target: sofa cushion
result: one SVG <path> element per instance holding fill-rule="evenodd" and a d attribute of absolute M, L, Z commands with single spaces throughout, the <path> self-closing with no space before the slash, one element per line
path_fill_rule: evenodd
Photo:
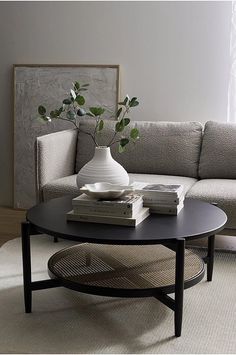
<path fill-rule="evenodd" d="M 236 228 L 236 184 L 235 180 L 227 179 L 205 179 L 197 182 L 193 186 L 187 193 L 187 197 L 204 200 L 211 203 L 216 202 L 221 209 L 227 214 L 228 218 L 227 224 L 226 224 L 225 228 Z"/>
<path fill-rule="evenodd" d="M 236 124 L 221 123 L 210 121 L 206 123 L 204 133 L 199 166 L 199 174 L 200 178 L 221 178 L 232 179 L 236 178 L 236 151 L 235 147 L 236 139 Z"/>
<path fill-rule="evenodd" d="M 116 144 L 111 147 L 113 157 L 130 173 L 139 173 L 186 176 L 189 177 L 197 177 L 202 134 L 202 125 L 197 122 L 149 122 L 139 121 L 131 122 L 130 126 L 126 128 L 128 132 L 133 127 L 137 127 L 140 132 L 140 140 L 134 145 L 129 143 L 126 152 L 119 154 Z M 93 156 L 94 152 L 94 145 L 90 136 L 80 131 L 78 135 L 76 169 L 77 173 Z M 102 132 L 98 139 L 100 145 L 107 145 L 113 135 L 112 130 L 117 121 L 106 121 Z M 95 124 L 93 119 L 81 120 L 80 127 L 82 131 L 93 132 Z"/>
<path fill-rule="evenodd" d="M 65 177 L 54 180 L 46 184 L 43 188 L 43 196 L 44 202 L 54 198 L 65 196 L 65 195 L 78 196 L 80 193 L 76 184 L 76 179 L 77 175 L 76 174 L 69 176 Z M 131 182 L 136 181 L 141 181 L 153 183 L 160 183 L 173 184 L 171 183 L 183 184 L 185 193 L 189 190 L 189 189 L 196 181 L 197 179 L 178 176 L 169 176 L 149 174 L 129 174 L 130 180 Z"/>

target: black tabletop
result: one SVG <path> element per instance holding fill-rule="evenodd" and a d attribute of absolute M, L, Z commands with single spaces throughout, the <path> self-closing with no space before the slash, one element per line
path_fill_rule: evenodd
<path fill-rule="evenodd" d="M 69 239 L 77 241 L 106 244 L 155 244 L 179 238 L 186 238 L 186 239 L 203 237 L 215 234 L 224 228 L 227 218 L 226 214 L 219 208 L 203 201 L 191 199 L 185 199 L 184 209 L 176 216 L 168 215 L 152 214 L 145 220 L 136 227 L 119 226 L 93 223 L 68 221 L 65 214 L 72 209 L 72 197 L 62 197 L 39 204 L 31 208 L 27 213 L 27 220 L 36 227 L 37 231 L 62 238 Z"/>

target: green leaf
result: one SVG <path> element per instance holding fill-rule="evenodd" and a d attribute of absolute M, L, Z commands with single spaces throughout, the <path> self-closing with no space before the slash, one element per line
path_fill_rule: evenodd
<path fill-rule="evenodd" d="M 124 125 L 126 126 L 130 123 L 130 119 L 128 118 L 124 118 Z"/>
<path fill-rule="evenodd" d="M 89 108 L 92 114 L 97 117 L 98 116 L 102 115 L 105 111 L 105 109 L 101 107 L 91 107 Z"/>
<path fill-rule="evenodd" d="M 85 88 L 81 88 L 78 90 L 79 92 L 83 91 L 87 91 L 89 89 Z"/>
<path fill-rule="evenodd" d="M 137 128 L 133 128 L 130 132 L 130 137 L 134 140 L 138 139 L 139 137 L 139 130 Z"/>
<path fill-rule="evenodd" d="M 91 84 L 83 84 L 82 87 L 87 87 Z"/>
<path fill-rule="evenodd" d="M 42 116 L 46 114 L 46 108 L 44 106 L 40 105 L 38 108 L 38 113 Z"/>
<path fill-rule="evenodd" d="M 119 153 L 121 153 L 125 151 L 125 146 L 129 143 L 129 139 L 127 138 L 122 138 L 119 143 L 119 148 L 118 146 Z"/>
<path fill-rule="evenodd" d="M 116 116 L 118 119 L 122 111 L 122 107 L 120 108 L 119 108 L 117 112 Z"/>
<path fill-rule="evenodd" d="M 77 80 L 74 84 L 74 88 L 77 90 L 81 89 L 80 88 L 80 85 L 78 81 Z"/>
<path fill-rule="evenodd" d="M 70 120 L 75 120 L 76 116 L 75 112 L 71 110 L 69 110 L 66 115 L 66 117 Z"/>
<path fill-rule="evenodd" d="M 116 123 L 115 127 L 115 131 L 118 132 L 122 132 L 123 131 L 125 126 L 124 125 L 122 122 L 123 121 L 120 121 Z"/>
<path fill-rule="evenodd" d="M 102 120 L 100 120 L 98 127 L 98 131 L 101 131 L 103 129 L 104 125 L 104 121 Z"/>
<path fill-rule="evenodd" d="M 123 101 L 118 103 L 119 105 L 126 106 L 129 100 L 129 96 L 127 95 Z"/>
<path fill-rule="evenodd" d="M 120 145 L 124 147 L 126 145 L 129 143 L 129 139 L 127 138 L 122 138 L 120 141 Z"/>
<path fill-rule="evenodd" d="M 80 95 L 78 95 L 75 100 L 80 106 L 84 105 L 85 101 L 84 97 Z"/>
<path fill-rule="evenodd" d="M 129 99 L 129 97 L 127 95 L 124 100 L 124 105 L 126 105 L 128 103 Z"/>
<path fill-rule="evenodd" d="M 125 150 L 125 145 L 124 147 L 119 144 L 118 149 L 119 153 L 123 153 Z"/>
<path fill-rule="evenodd" d="M 137 101 L 133 101 L 132 103 L 130 102 L 129 106 L 132 107 L 134 107 L 139 105 L 139 102 Z"/>
<path fill-rule="evenodd" d="M 59 117 L 61 112 L 60 113 L 60 108 L 59 110 L 55 109 L 55 110 L 50 112 L 50 118 L 58 118 Z"/>
<path fill-rule="evenodd" d="M 64 111 L 64 107 L 62 107 L 64 106 L 60 107 L 58 111 L 59 111 L 59 115 L 60 114 Z"/>
<path fill-rule="evenodd" d="M 57 117 L 54 111 L 51 111 L 50 114 L 50 118 L 56 118 Z"/>
<path fill-rule="evenodd" d="M 62 104 L 69 105 L 73 102 L 72 101 L 71 99 L 64 99 L 63 102 L 64 103 Z"/>

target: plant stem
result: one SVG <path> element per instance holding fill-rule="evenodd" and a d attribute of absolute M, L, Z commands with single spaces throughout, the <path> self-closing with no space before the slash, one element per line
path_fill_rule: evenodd
<path fill-rule="evenodd" d="M 96 117 L 96 125 L 94 131 L 94 136 L 93 134 L 94 140 L 96 144 L 97 147 L 98 145 L 96 141 L 96 138 L 97 128 L 99 124 L 99 121 L 100 115 L 98 119 L 98 117 Z"/>
<path fill-rule="evenodd" d="M 108 146 L 110 147 L 115 144 L 120 142 L 120 140 L 117 140 L 113 142 Z"/>
<path fill-rule="evenodd" d="M 62 120 L 67 121 L 74 124 L 77 129 L 79 129 L 79 128 L 76 123 L 75 121 L 60 117 L 56 118 Z"/>
<path fill-rule="evenodd" d="M 60 117 L 58 117 L 58 119 L 66 121 L 74 124 L 77 129 L 82 133 L 89 135 L 92 139 L 96 147 L 97 145 L 98 147 L 98 145 L 95 138 L 91 133 L 81 130 L 81 128 L 79 128 L 79 127 L 76 123 L 75 121 Z"/>
<path fill-rule="evenodd" d="M 118 132 L 115 131 L 115 132 L 111 140 L 108 145 L 109 148 L 111 145 L 113 145 L 113 142 L 115 138 L 118 133 Z M 129 110 L 129 106 L 126 106 L 126 108 L 124 112 L 123 113 L 122 117 L 120 121 L 125 118 L 126 112 L 127 114 Z M 116 141 L 114 143 L 118 142 L 120 141 Z"/>

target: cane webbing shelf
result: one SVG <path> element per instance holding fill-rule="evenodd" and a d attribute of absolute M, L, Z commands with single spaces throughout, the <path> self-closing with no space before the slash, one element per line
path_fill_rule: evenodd
<path fill-rule="evenodd" d="M 56 278 L 60 280 L 64 286 L 74 289 L 98 294 L 99 289 L 107 290 L 107 293 L 112 290 L 119 290 L 118 296 L 127 296 L 126 290 L 133 297 L 148 296 L 153 295 L 159 289 L 168 293 L 174 292 L 175 282 L 175 262 L 176 252 L 162 245 L 152 246 L 119 246 L 92 244 L 85 243 L 61 250 L 50 258 L 48 264 L 49 273 L 52 278 Z M 189 250 L 185 250 L 184 285 L 185 288 L 192 286 L 192 282 L 197 283 L 204 275 L 204 263 L 201 258 Z M 134 295 L 132 291 L 136 291 Z"/>

